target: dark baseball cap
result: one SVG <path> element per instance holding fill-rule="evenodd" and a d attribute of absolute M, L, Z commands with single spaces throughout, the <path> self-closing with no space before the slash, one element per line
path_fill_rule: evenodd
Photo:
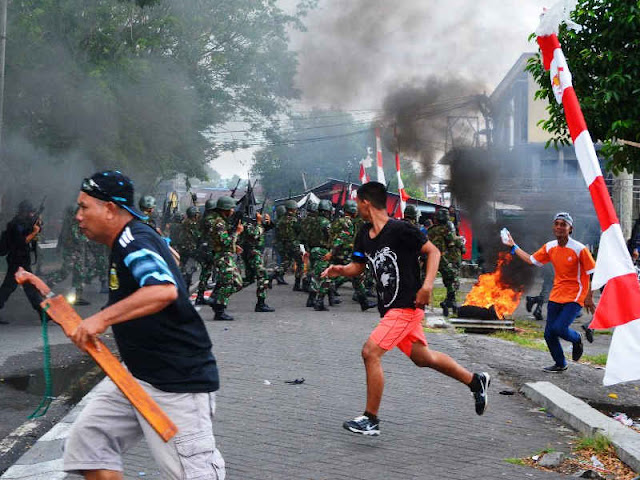
<path fill-rule="evenodd" d="M 89 178 L 85 178 L 82 183 L 81 191 L 92 197 L 105 201 L 112 202 L 124 209 L 140 220 L 147 220 L 148 217 L 139 211 L 134 206 L 134 191 L 133 182 L 119 171 L 104 171 L 96 173 Z"/>

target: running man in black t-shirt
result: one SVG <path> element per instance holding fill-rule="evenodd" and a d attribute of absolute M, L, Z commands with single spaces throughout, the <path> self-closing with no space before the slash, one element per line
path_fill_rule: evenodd
<path fill-rule="evenodd" d="M 352 277 L 361 274 L 368 262 L 377 281 L 378 305 L 382 320 L 373 331 L 362 349 L 367 381 L 367 400 L 364 414 L 344 423 L 344 428 L 352 432 L 367 435 L 380 435 L 379 420 L 377 416 L 384 387 L 384 376 L 380 358 L 387 352 L 397 345 L 418 367 L 430 367 L 467 385 L 474 394 L 476 414 L 483 415 L 487 405 L 487 389 L 490 383 L 489 373 L 471 373 L 446 354 L 429 349 L 423 330 L 424 307 L 430 303 L 434 280 L 438 269 L 440 252 L 416 226 L 389 218 L 386 211 L 387 192 L 383 184 L 376 182 L 368 182 L 358 189 L 357 196 L 358 211 L 366 222 L 357 234 L 351 263 L 347 265 L 332 265 L 321 274 L 330 277 L 347 276 Z M 425 280 L 421 285 L 418 258 L 422 254 L 427 255 Z"/>

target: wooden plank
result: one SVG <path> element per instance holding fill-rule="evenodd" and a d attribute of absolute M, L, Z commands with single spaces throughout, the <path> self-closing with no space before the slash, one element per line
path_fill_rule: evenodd
<path fill-rule="evenodd" d="M 129 372 L 111 352 L 104 343 L 98 340 L 99 350 L 89 341 L 85 346 L 86 350 L 129 400 L 132 404 L 149 423 L 165 442 L 169 441 L 178 431 L 176 426 L 165 413 Z M 67 336 L 71 336 L 81 322 L 82 319 L 62 295 L 44 300 L 41 305 L 52 320 L 61 326 Z"/>

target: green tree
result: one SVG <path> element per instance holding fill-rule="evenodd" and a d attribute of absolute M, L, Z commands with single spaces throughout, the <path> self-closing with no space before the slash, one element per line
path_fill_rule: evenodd
<path fill-rule="evenodd" d="M 301 20 L 315 0 L 300 0 L 296 14 L 289 15 L 279 8 L 275 0 L 194 1 L 146 0 L 125 1 L 117 0 L 26 0 L 9 3 L 7 46 L 5 120 L 8 147 L 3 156 L 8 172 L 28 172 L 46 163 L 62 162 L 72 154 L 84 158 L 88 168 L 121 168 L 151 185 L 182 172 L 191 177 L 204 177 L 206 164 L 222 150 L 236 148 L 235 142 L 217 142 L 210 132 L 231 119 L 245 122 L 254 130 L 263 129 L 288 109 L 288 102 L 299 95 L 293 83 L 296 67 L 295 54 L 288 49 L 288 28 L 302 28 Z M 24 158 L 24 143 L 41 153 L 35 158 Z"/>
<path fill-rule="evenodd" d="M 558 35 L 573 76 L 573 84 L 579 99 L 592 139 L 604 142 L 600 152 L 608 161 L 607 168 L 615 173 L 624 170 L 640 172 L 640 149 L 617 144 L 615 138 L 640 142 L 640 35 L 640 1 L 605 2 L 601 0 L 580 0 L 571 16 L 572 20 L 583 27 L 581 31 L 575 32 L 562 26 Z M 548 99 L 549 118 L 540 121 L 540 125 L 554 136 L 549 143 L 560 144 L 570 144 L 570 138 L 561 105 L 557 104 L 551 88 L 548 73 L 543 70 L 540 54 L 530 60 L 527 68 L 541 87 L 535 97 Z"/>

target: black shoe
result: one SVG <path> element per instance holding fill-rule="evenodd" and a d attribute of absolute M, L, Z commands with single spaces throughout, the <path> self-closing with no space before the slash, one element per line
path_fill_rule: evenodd
<path fill-rule="evenodd" d="M 373 423 L 367 416 L 363 415 L 357 417 L 352 420 L 343 422 L 343 428 L 351 432 L 360 434 L 368 436 L 380 436 L 379 422 Z"/>
<path fill-rule="evenodd" d="M 480 387 L 477 391 L 473 392 L 473 394 L 475 401 L 475 410 L 478 415 L 482 415 L 486 411 L 488 404 L 488 394 L 487 390 L 490 385 L 491 379 L 490 375 L 486 371 L 478 374 L 474 374 L 479 380 Z"/>
<path fill-rule="evenodd" d="M 335 295 L 333 291 L 329 291 L 328 296 L 329 305 L 332 306 L 337 305 L 341 303 L 341 300 L 335 297 Z"/>
<path fill-rule="evenodd" d="M 275 312 L 275 309 L 267 305 L 264 301 L 265 300 L 258 300 L 254 310 L 256 312 Z"/>
<path fill-rule="evenodd" d="M 314 303 L 314 310 L 317 311 L 328 311 L 329 309 L 325 306 L 324 302 L 324 298 L 316 298 L 315 302 Z"/>
<path fill-rule="evenodd" d="M 304 277 L 301 282 L 301 290 L 304 292 L 308 293 L 310 290 L 310 282 L 309 278 L 305 277 Z"/>
<path fill-rule="evenodd" d="M 567 365 L 563 366 L 554 365 L 549 366 L 545 367 L 544 366 L 542 370 L 548 373 L 559 373 L 564 371 L 567 370 L 568 366 Z"/>
<path fill-rule="evenodd" d="M 195 300 L 195 305 L 205 305 L 208 303 L 205 301 L 204 294 L 202 293 L 198 293 Z"/>
<path fill-rule="evenodd" d="M 308 299 L 307 297 L 306 307 L 314 307 L 315 301 L 315 292 L 309 292 Z"/>
<path fill-rule="evenodd" d="M 542 307 L 540 303 L 538 303 L 535 308 L 533 313 L 533 317 L 538 321 L 543 321 L 544 319 L 542 313 Z"/>
<path fill-rule="evenodd" d="M 593 343 L 594 339 L 594 330 L 590 328 L 589 328 L 587 324 L 583 324 L 581 327 L 585 332 L 585 336 L 587 340 L 589 343 Z"/>
<path fill-rule="evenodd" d="M 448 308 L 448 304 L 444 301 L 440 303 L 440 307 L 442 308 L 444 317 L 448 317 L 449 312 Z"/>
<path fill-rule="evenodd" d="M 369 309 L 377 306 L 377 302 L 374 302 L 367 299 L 366 295 L 362 295 L 358 300 L 360 304 L 361 310 L 361 311 L 365 311 Z"/>
<path fill-rule="evenodd" d="M 582 343 L 582 338 L 581 335 L 579 341 L 573 344 L 572 355 L 572 357 L 573 361 L 577 362 L 581 357 L 583 353 L 584 349 L 583 342 Z"/>
<path fill-rule="evenodd" d="M 293 291 L 302 291 L 301 286 L 301 278 L 295 278 L 293 289 Z"/>
<path fill-rule="evenodd" d="M 217 305 L 217 303 L 214 307 L 214 310 L 215 314 L 213 320 L 220 321 L 231 321 L 235 319 L 231 316 L 225 313 L 226 306 L 222 305 Z"/>
<path fill-rule="evenodd" d="M 534 304 L 537 302 L 537 297 L 527 296 L 526 297 L 526 308 L 527 312 L 531 312 Z"/>

